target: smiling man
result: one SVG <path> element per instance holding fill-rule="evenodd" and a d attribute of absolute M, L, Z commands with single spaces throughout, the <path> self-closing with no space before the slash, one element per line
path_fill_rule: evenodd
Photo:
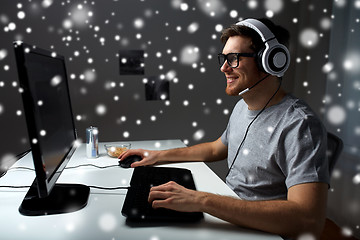
<path fill-rule="evenodd" d="M 226 180 L 227 185 L 236 192 L 240 199 L 187 189 L 173 182 L 154 187 L 150 191 L 149 200 L 154 208 L 166 208 L 182 211 L 200 211 L 208 213 L 231 223 L 277 234 L 291 239 L 303 234 L 312 234 L 315 238 L 320 235 L 325 219 L 329 172 L 326 154 L 326 131 L 321 122 L 306 103 L 287 93 L 281 86 L 282 77 L 289 65 L 290 55 L 286 46 L 289 34 L 285 29 L 266 19 L 246 19 L 224 30 L 221 39 L 224 44 L 223 50 L 218 56 L 220 67 L 226 78 L 226 93 L 231 96 L 243 96 L 234 108 L 224 133 L 215 141 L 184 148 L 161 151 L 149 151 L 141 149 L 129 150 L 120 159 L 135 154 L 143 156 L 141 161 L 132 164 L 133 167 L 171 161 L 216 161 L 227 159 L 229 168 Z"/>

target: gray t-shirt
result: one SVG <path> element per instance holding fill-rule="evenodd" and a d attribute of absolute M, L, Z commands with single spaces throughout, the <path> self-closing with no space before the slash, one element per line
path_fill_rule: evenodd
<path fill-rule="evenodd" d="M 245 200 L 260 200 L 287 199 L 287 189 L 298 184 L 313 182 L 324 182 L 329 184 L 329 171 L 326 153 L 326 131 L 321 122 L 306 103 L 290 95 L 286 95 L 281 102 L 265 109 L 253 123 L 250 127 L 248 134 L 231 170 L 226 179 L 227 185 L 236 192 L 239 197 Z M 251 111 L 243 100 L 240 100 L 234 108 L 229 120 L 228 125 L 221 137 L 222 142 L 228 146 L 228 166 L 231 166 L 239 146 L 244 136 L 247 127 L 259 111 Z"/>

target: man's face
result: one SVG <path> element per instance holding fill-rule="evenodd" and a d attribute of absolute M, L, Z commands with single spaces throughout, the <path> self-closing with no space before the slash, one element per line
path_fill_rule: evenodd
<path fill-rule="evenodd" d="M 254 57 L 240 57 L 238 67 L 232 69 L 228 64 L 226 60 L 220 70 L 225 74 L 227 81 L 226 93 L 229 95 L 235 96 L 239 94 L 243 90 L 253 85 L 264 76 L 265 73 L 261 72 L 258 68 Z M 228 39 L 224 47 L 222 52 L 223 54 L 236 53 L 253 53 L 254 51 L 250 49 L 251 43 L 251 39 L 247 37 L 237 36 L 233 36 Z"/>

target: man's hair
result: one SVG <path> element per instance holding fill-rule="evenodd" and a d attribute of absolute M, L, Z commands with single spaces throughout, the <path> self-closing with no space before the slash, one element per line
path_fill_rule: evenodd
<path fill-rule="evenodd" d="M 250 48 L 255 51 L 254 52 L 258 53 L 259 51 L 265 47 L 265 45 L 262 40 L 259 34 L 254 30 L 248 27 L 244 26 L 239 26 L 235 24 L 234 24 L 227 28 L 222 31 L 222 34 L 220 39 L 223 44 L 225 44 L 230 37 L 236 36 L 240 36 L 247 37 L 251 38 L 251 43 L 252 41 Z M 275 25 L 271 20 L 264 18 L 260 18 L 262 19 L 257 19 L 267 26 L 270 30 L 275 36 L 279 43 L 284 44 L 287 48 L 289 45 L 289 41 L 290 35 L 288 31 L 284 28 L 278 25 Z"/>

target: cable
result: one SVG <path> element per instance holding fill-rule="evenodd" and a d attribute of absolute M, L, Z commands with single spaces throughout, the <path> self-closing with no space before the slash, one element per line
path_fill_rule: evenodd
<path fill-rule="evenodd" d="M 32 186 L 11 186 L 3 185 L 5 186 L 0 186 L 0 188 L 16 188 L 14 189 L 21 188 L 29 188 Z"/>
<path fill-rule="evenodd" d="M 31 151 L 31 149 L 29 149 L 19 154 L 14 157 L 16 160 L 16 161 L 23 157 Z M 5 169 L 7 170 L 0 170 L 3 171 L 0 175 L 0 178 L 4 176 L 5 174 L 6 176 L 6 174 L 9 169 Z"/>
<path fill-rule="evenodd" d="M 13 168 L 9 168 L 8 171 L 11 170 L 20 170 L 18 169 L 23 170 L 36 171 L 32 168 L 26 167 L 11 167 Z"/>
<path fill-rule="evenodd" d="M 103 169 L 115 167 L 119 167 L 119 165 L 100 166 L 95 165 L 91 164 L 85 164 L 76 166 L 68 167 L 64 168 L 67 169 L 73 169 L 81 167 L 93 167 L 101 169 Z M 34 169 L 27 167 L 11 167 L 13 168 L 9 168 L 8 171 L 11 170 L 17 170 L 21 169 L 24 170 L 35 171 Z"/>
<path fill-rule="evenodd" d="M 97 168 L 102 169 L 110 168 L 115 167 L 119 167 L 118 163 L 117 165 L 102 166 L 98 166 L 93 164 L 84 164 L 80 165 L 71 167 L 65 167 L 65 169 L 72 169 L 82 167 L 88 167 L 88 166 Z"/>
<path fill-rule="evenodd" d="M 82 164 L 84 165 L 80 165 L 71 167 L 67 167 L 64 169 L 72 169 L 82 167 L 88 167 L 86 166 L 95 167 L 101 169 L 109 168 L 114 167 L 119 167 L 119 165 L 100 166 L 95 165 L 91 164 Z M 90 185 L 87 187 L 94 188 L 104 190 L 112 190 L 125 189 L 129 189 L 129 187 L 120 186 L 118 187 L 108 187 L 90 186 Z M 26 167 L 14 167 L 7 170 L 15 170 L 22 169 L 31 171 L 35 171 L 34 169 Z M 0 186 L 0 188 L 28 188 L 31 186 Z"/>
<path fill-rule="evenodd" d="M 97 189 L 106 190 L 116 190 L 123 189 L 127 189 L 131 188 L 129 186 L 127 187 L 122 186 L 116 187 L 101 187 L 97 186 L 87 185 L 88 187 Z"/>
<path fill-rule="evenodd" d="M 265 105 L 261 110 L 254 118 L 249 124 L 247 127 L 245 134 L 238 148 L 234 158 L 230 167 L 225 177 L 225 179 L 226 179 L 230 172 L 233 166 L 241 148 L 246 138 L 250 127 L 253 123 L 266 108 L 267 106 L 277 93 L 279 90 L 281 86 L 282 82 L 282 78 L 281 76 L 280 81 L 278 88 Z"/>
<path fill-rule="evenodd" d="M 87 186 L 90 188 L 94 188 L 104 190 L 116 190 L 123 189 L 127 189 L 131 188 L 129 186 L 125 187 L 126 186 L 112 187 L 102 187 L 98 186 L 86 185 Z M 13 186 L 3 185 L 5 186 L 0 186 L 0 188 L 16 188 L 14 189 L 23 188 L 29 188 L 32 186 Z"/>

